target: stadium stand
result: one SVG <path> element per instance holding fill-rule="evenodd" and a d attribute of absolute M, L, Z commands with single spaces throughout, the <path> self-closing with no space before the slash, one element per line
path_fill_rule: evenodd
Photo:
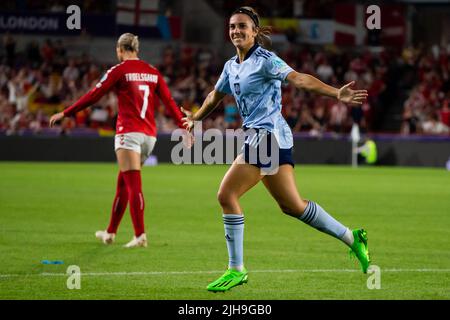
<path fill-rule="evenodd" d="M 386 118 L 383 107 L 392 96 L 403 97 L 401 127 L 395 129 L 403 134 L 423 133 L 432 134 L 449 134 L 449 113 L 450 87 L 449 82 L 450 66 L 449 62 L 450 52 L 445 48 L 432 48 L 429 52 L 413 48 L 406 48 L 399 54 L 392 52 L 370 53 L 328 51 L 302 46 L 292 46 L 287 50 L 280 53 L 281 57 L 300 72 L 310 73 L 335 86 L 354 80 L 357 87 L 369 89 L 370 99 L 360 107 L 345 106 L 331 99 L 323 98 L 287 87 L 283 91 L 284 116 L 295 132 L 310 132 L 313 136 L 325 132 L 348 133 L 353 122 L 357 122 L 364 131 L 381 133 L 388 122 L 397 120 Z M 39 47 L 36 42 L 30 42 L 24 52 L 15 52 L 13 36 L 6 34 L 2 40 L 2 57 L 0 67 L 0 131 L 6 134 L 43 133 L 48 123 L 48 115 L 52 112 L 63 109 L 95 85 L 102 75 L 110 66 L 94 60 L 87 55 L 69 58 L 63 42 L 47 40 Z M 217 76 L 225 58 L 208 49 L 195 49 L 185 44 L 180 51 L 168 46 L 162 53 L 161 62 L 158 66 L 167 79 L 173 95 L 179 105 L 191 110 L 198 107 L 217 80 Z M 91 108 L 81 113 L 74 119 L 66 119 L 61 128 L 63 133 L 80 128 L 113 131 L 116 108 L 115 94 L 109 94 Z M 239 126 L 239 119 L 233 99 L 229 97 L 215 112 L 212 118 L 205 123 L 205 127 L 232 128 Z M 175 127 L 162 106 L 157 112 L 160 132 L 169 132 Z M 388 76 L 394 74 L 396 70 L 400 70 L 395 88 L 388 88 L 389 81 Z"/>
<path fill-rule="evenodd" d="M 336 45 L 317 45 L 291 42 L 276 52 L 297 71 L 309 73 L 334 86 L 339 86 L 353 80 L 358 88 L 368 88 L 370 99 L 360 107 L 345 106 L 333 100 L 294 90 L 288 86 L 283 88 L 283 113 L 294 132 L 304 132 L 316 137 L 328 132 L 339 134 L 349 133 L 353 123 L 358 123 L 363 132 L 386 133 L 448 135 L 450 124 L 449 102 L 450 98 L 450 46 L 406 46 L 402 48 L 385 48 L 375 51 L 363 46 L 340 47 Z M 68 106 L 95 85 L 102 75 L 113 63 L 72 48 L 69 39 L 52 37 L 40 42 L 30 37 L 26 45 L 17 46 L 17 37 L 7 31 L 2 37 L 0 48 L 0 134 L 7 135 L 44 134 L 112 134 L 117 106 L 115 95 L 109 94 L 101 99 L 95 106 L 78 114 L 75 119 L 65 119 L 60 128 L 53 130 L 47 128 L 49 115 Z M 166 78 L 176 102 L 186 109 L 195 110 L 215 84 L 228 54 L 218 49 L 186 42 L 167 42 L 159 54 L 159 61 L 155 62 Z M 258 1 L 258 7 L 262 15 L 276 17 L 293 17 L 328 19 L 333 18 L 330 1 L 292 1 L 277 1 L 277 10 L 270 10 L 274 1 Z M 240 127 L 236 104 L 229 96 L 204 124 L 205 128 L 215 127 L 221 129 Z M 5 10 L 36 12 L 63 12 L 70 1 L 12 1 Z M 109 2 L 81 1 L 83 10 L 89 13 L 115 13 L 116 7 Z M 216 13 L 226 14 L 238 5 L 239 1 L 211 1 L 207 3 Z M 164 107 L 160 106 L 156 113 L 160 132 L 170 132 L 175 126 L 165 113 Z M 175 10 L 176 1 L 160 1 L 160 11 L 168 15 Z"/>

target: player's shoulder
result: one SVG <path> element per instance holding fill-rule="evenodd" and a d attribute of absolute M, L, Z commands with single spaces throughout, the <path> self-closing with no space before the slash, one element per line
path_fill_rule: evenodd
<path fill-rule="evenodd" d="M 124 62 L 121 62 L 111 67 L 107 70 L 107 73 L 109 73 L 113 71 L 117 71 L 121 69 L 121 68 L 124 64 Z"/>
<path fill-rule="evenodd" d="M 142 64 L 151 69 L 155 71 L 158 71 L 157 67 L 148 62 L 144 60 L 139 60 Z"/>
<path fill-rule="evenodd" d="M 225 64 L 225 67 L 229 66 L 231 64 L 237 60 L 238 56 L 236 55 L 234 55 L 234 56 L 228 59 Z"/>
<path fill-rule="evenodd" d="M 143 67 L 147 69 L 150 73 L 157 74 L 158 74 L 159 76 L 160 72 L 157 67 L 148 62 L 144 60 L 139 60 Z"/>
<path fill-rule="evenodd" d="M 259 47 L 255 50 L 254 55 L 255 53 L 255 57 L 267 60 L 269 60 L 277 55 L 274 54 L 274 53 L 262 47 Z"/>
<path fill-rule="evenodd" d="M 234 57 L 228 59 L 225 63 L 223 69 L 226 72 L 228 72 L 229 69 L 231 64 L 236 60 L 237 56 L 236 54 L 235 56 L 232 56 Z"/>

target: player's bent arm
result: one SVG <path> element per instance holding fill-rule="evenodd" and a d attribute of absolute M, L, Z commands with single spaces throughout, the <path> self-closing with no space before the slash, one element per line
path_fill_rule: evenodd
<path fill-rule="evenodd" d="M 223 99 L 226 94 L 218 91 L 216 90 L 212 90 L 208 95 L 203 103 L 201 108 L 192 116 L 192 120 L 196 121 L 200 121 L 207 117 L 217 106 L 222 99 Z"/>
<path fill-rule="evenodd" d="M 302 89 L 323 95 L 335 98 L 338 98 L 339 89 L 333 87 L 324 83 L 318 79 L 310 75 L 294 71 L 290 72 L 286 78 L 287 81 L 298 89 Z"/>
<path fill-rule="evenodd" d="M 158 73 L 158 77 L 159 77 L 157 89 L 157 94 L 163 102 L 165 106 L 168 110 L 171 116 L 179 127 L 184 129 L 185 127 L 183 124 L 182 116 L 183 116 L 181 112 L 176 104 L 164 79 L 162 75 Z"/>

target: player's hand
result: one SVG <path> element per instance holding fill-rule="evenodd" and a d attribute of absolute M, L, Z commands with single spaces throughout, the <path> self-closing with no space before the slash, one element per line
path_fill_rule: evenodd
<path fill-rule="evenodd" d="M 195 139 L 191 132 L 185 131 L 185 132 L 182 137 L 182 141 L 185 147 L 189 149 L 192 147 L 195 141 Z"/>
<path fill-rule="evenodd" d="M 63 119 L 64 117 L 64 113 L 62 112 L 58 112 L 60 113 L 57 113 L 51 116 L 50 120 L 49 121 L 49 126 L 52 127 L 56 124 L 55 123 Z"/>
<path fill-rule="evenodd" d="M 353 81 L 349 83 L 340 88 L 338 92 L 338 100 L 344 102 L 344 103 L 357 104 L 361 105 L 367 98 L 368 95 L 367 90 L 354 90 L 350 88 L 350 87 L 354 85 L 355 81 Z"/>
<path fill-rule="evenodd" d="M 183 118 L 182 117 L 183 123 L 183 124 L 188 132 L 191 132 L 193 127 L 194 127 L 193 113 L 191 111 L 185 110 L 185 109 L 181 107 L 181 111 L 187 116 Z"/>

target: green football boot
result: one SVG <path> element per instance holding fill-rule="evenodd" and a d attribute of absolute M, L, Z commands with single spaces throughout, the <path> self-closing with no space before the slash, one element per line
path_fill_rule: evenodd
<path fill-rule="evenodd" d="M 350 249 L 350 255 L 354 255 L 359 260 L 361 267 L 363 273 L 367 273 L 368 268 L 371 262 L 368 247 L 368 243 L 367 232 L 363 229 L 356 229 L 352 231 L 354 238 L 354 242 Z"/>
<path fill-rule="evenodd" d="M 245 268 L 241 272 L 233 269 L 229 269 L 219 278 L 208 285 L 207 288 L 208 291 L 219 292 L 223 292 L 229 290 L 234 287 L 248 282 L 248 274 Z"/>

